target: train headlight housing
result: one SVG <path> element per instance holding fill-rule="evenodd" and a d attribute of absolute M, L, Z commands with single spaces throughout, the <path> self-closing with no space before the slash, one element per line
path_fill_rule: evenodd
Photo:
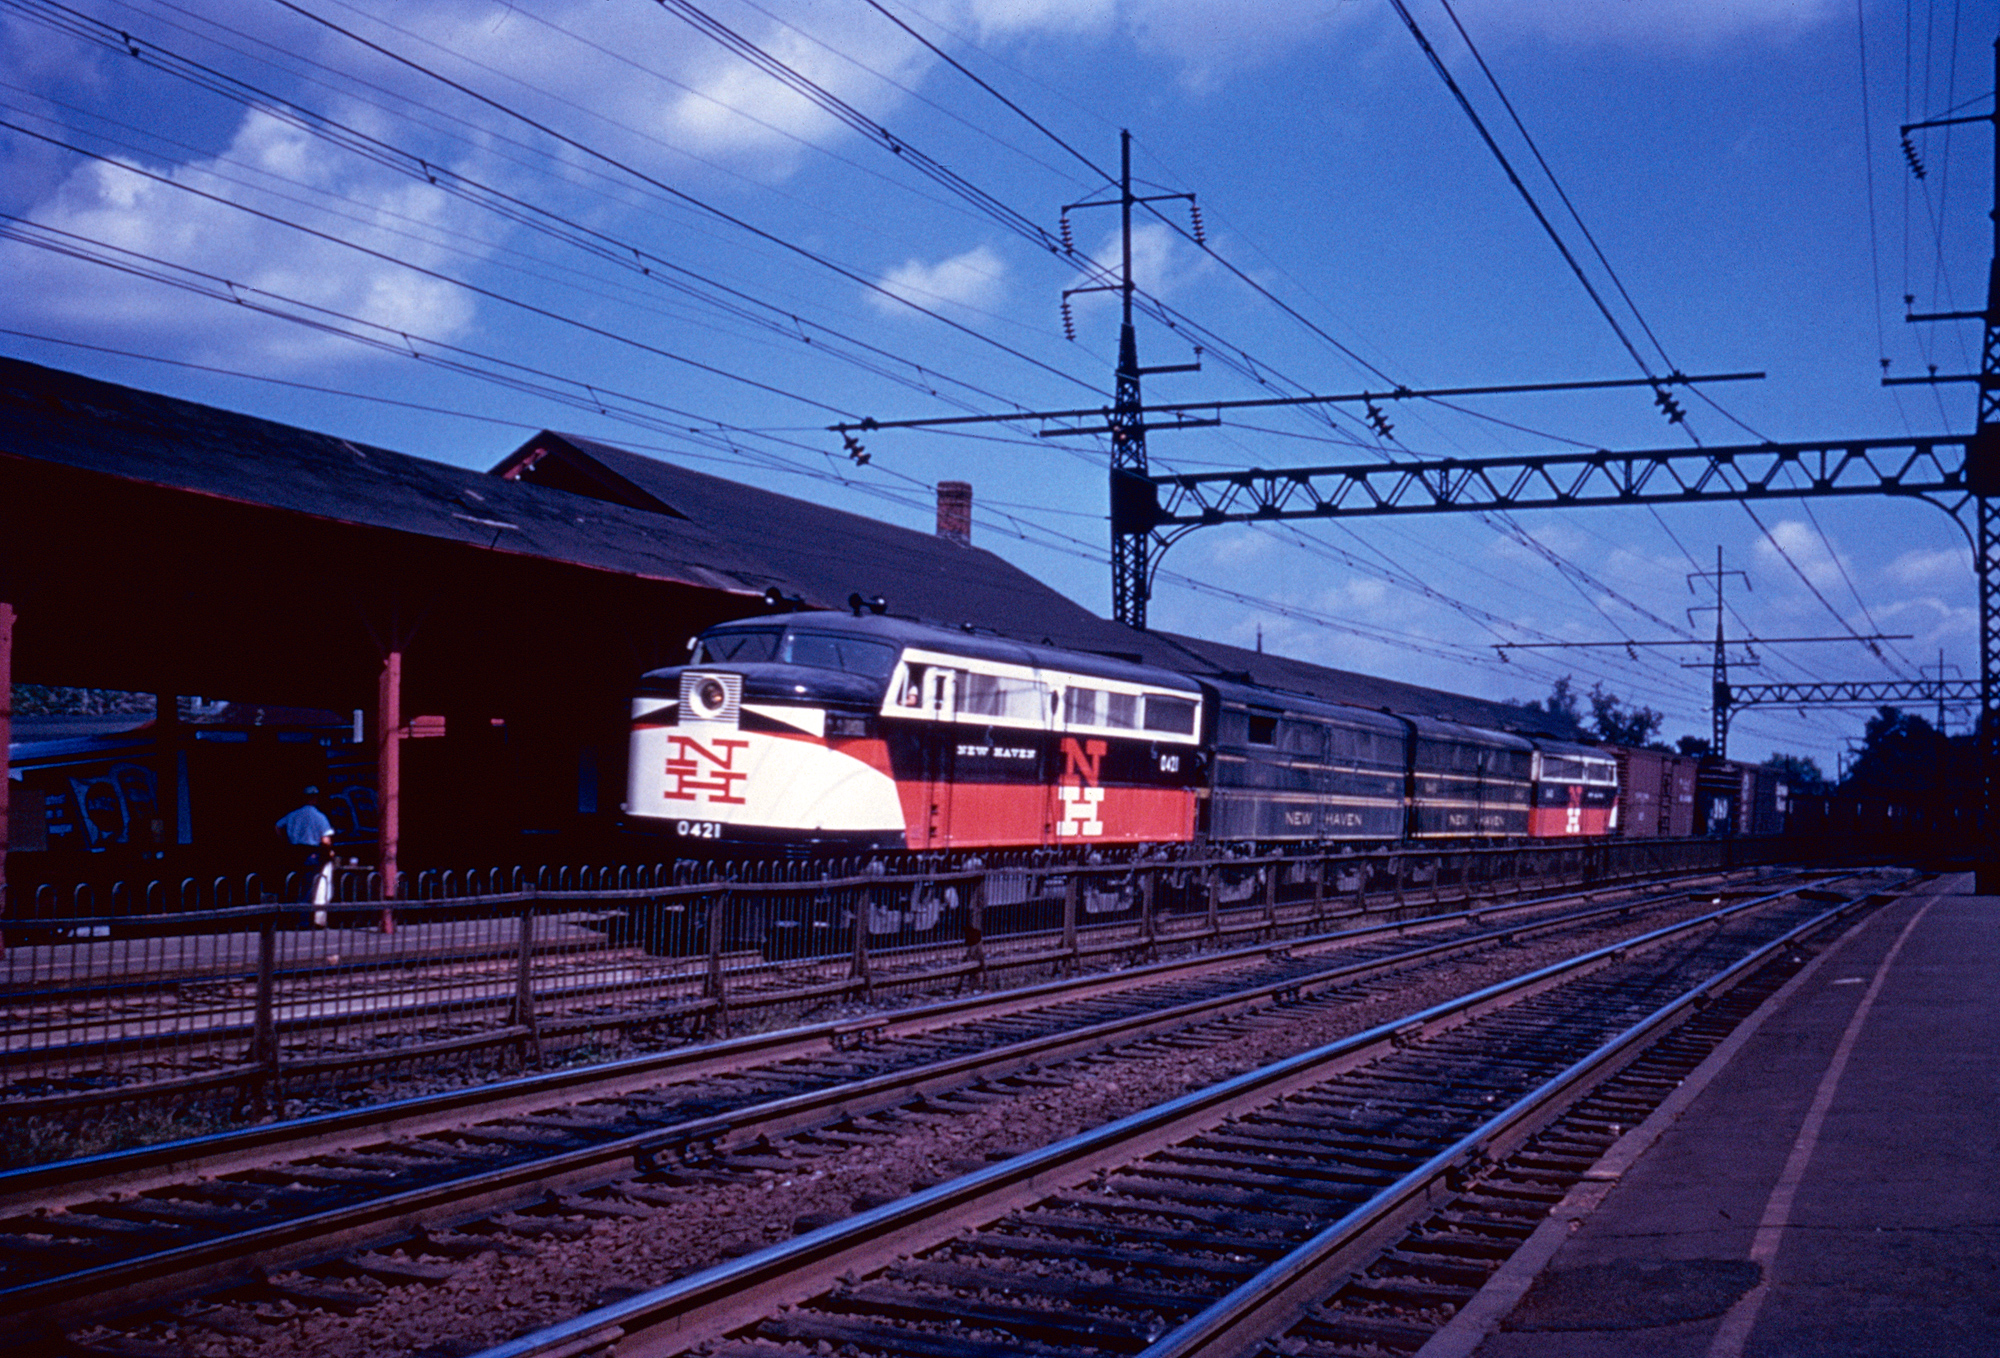
<path fill-rule="evenodd" d="M 691 696 L 696 710 L 706 717 L 718 716 L 727 703 L 727 691 L 719 680 L 711 676 L 702 676 L 694 685 Z"/>
<path fill-rule="evenodd" d="M 681 721 L 685 722 L 736 724 L 740 716 L 741 676 L 728 674 L 689 673 L 682 675 L 681 694 Z"/>

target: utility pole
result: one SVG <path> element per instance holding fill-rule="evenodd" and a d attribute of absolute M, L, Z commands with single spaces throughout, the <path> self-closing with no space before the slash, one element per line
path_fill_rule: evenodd
<path fill-rule="evenodd" d="M 1141 377 L 1150 374 L 1199 371 L 1199 363 L 1148 368 L 1139 367 L 1133 315 L 1134 290 L 1132 238 L 1132 208 L 1141 203 L 1184 199 L 1193 204 L 1194 194 L 1182 193 L 1139 196 L 1133 193 L 1131 173 L 1131 133 L 1121 130 L 1121 172 L 1117 199 L 1073 203 L 1063 207 L 1063 241 L 1069 242 L 1068 212 L 1082 208 L 1117 205 L 1121 212 L 1121 265 L 1118 283 L 1086 286 L 1063 292 L 1065 326 L 1070 327 L 1068 299 L 1079 293 L 1115 290 L 1120 293 L 1122 312 L 1114 401 L 1106 427 L 1112 441 L 1110 468 L 1110 514 L 1112 525 L 1113 616 L 1118 622 L 1144 630 L 1151 582 L 1151 524 L 1132 529 L 1134 493 L 1151 500 Z M 1201 239 L 1199 214 L 1194 217 L 1196 241 Z"/>
<path fill-rule="evenodd" d="M 1973 534 L 1980 612 L 1980 714 L 1974 731 L 1981 769 L 1982 805 L 1975 865 L 1975 892 L 2000 895 L 2000 761 L 2000 603 L 2000 99 L 1993 113 L 1930 120 L 1902 126 L 1903 145 L 1913 172 L 1921 179 L 1925 173 L 1909 134 L 1914 130 L 1977 122 L 1992 124 L 1994 168 L 1993 235 L 1986 306 L 1983 313 L 1951 312 L 1907 316 L 1909 322 L 1981 319 L 1984 329 L 1976 427 L 1966 446 L 1966 486 L 1976 500 L 1976 527 Z M 1996 39 L 1994 53 L 1995 90 L 2000 96 L 2000 39 Z"/>
<path fill-rule="evenodd" d="M 1718 758 L 1725 757 L 1731 700 L 1729 684 L 1724 611 L 1724 582 L 1728 575 L 1742 576 L 1746 589 L 1750 587 L 1749 577 L 1744 571 L 1723 569 L 1723 548 L 1718 544 L 1716 551 L 1717 566 L 1715 572 L 1696 572 L 1688 574 L 1687 582 L 1692 592 L 1697 580 L 1713 579 L 1715 583 L 1715 634 L 1711 666 L 1712 680 L 1712 753 Z M 1695 612 L 1706 611 L 1706 607 L 1689 609 L 1690 618 Z"/>
<path fill-rule="evenodd" d="M 1121 475 L 1143 477 L 1149 475 L 1133 308 L 1131 141 L 1129 130 L 1121 130 L 1121 226 L 1122 248 L 1120 292 L 1122 311 L 1114 407 L 1110 418 L 1112 446 L 1110 472 L 1113 499 Z M 1149 536 L 1136 534 L 1113 538 L 1114 617 L 1138 629 L 1144 630 L 1150 586 Z"/>
<path fill-rule="evenodd" d="M 1936 729 L 1941 736 L 1946 733 L 1946 696 L 1949 685 L 1946 676 L 1948 670 L 1963 674 L 1958 665 L 1947 665 L 1944 650 L 1940 647 L 1938 653 L 1938 661 L 1935 667 L 1937 678 L 1937 720 Z M 1929 666 L 1920 666 L 1919 675 L 1928 676 L 1933 667 Z"/>

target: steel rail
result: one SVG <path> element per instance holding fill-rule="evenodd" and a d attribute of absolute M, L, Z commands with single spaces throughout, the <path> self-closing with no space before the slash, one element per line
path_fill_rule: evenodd
<path fill-rule="evenodd" d="M 1419 1035 L 1447 1029 L 1613 963 L 1631 954 L 1716 925 L 1799 891 L 1794 889 L 1752 898 L 1585 953 L 1375 1026 L 1369 1030 L 1233 1078 L 943 1184 L 492 1348 L 476 1358 L 571 1358 L 614 1348 L 620 1358 L 667 1358 L 816 1294 L 842 1271 L 873 1269 L 888 1255 L 922 1250 L 1098 1173 L 1141 1158 L 1225 1119 L 1352 1069 Z M 1858 908 L 1865 894 L 1815 918 Z M 1735 965 L 1694 989 L 1701 992 L 1737 970 Z"/>
<path fill-rule="evenodd" d="M 1871 892 L 1842 903 L 1786 932 L 1647 1015 L 1327 1227 L 1143 1350 L 1138 1358 L 1235 1358 L 1296 1323 L 1304 1311 L 1455 1191 L 1451 1181 L 1483 1165 L 1503 1159 L 1558 1115 L 1580 1092 L 1603 1081 L 1639 1055 L 1643 1047 L 1808 935 L 1878 899 L 1883 893 Z"/>
<path fill-rule="evenodd" d="M 1101 976 L 1059 979 L 1004 991 L 968 994 L 867 1018 L 831 1020 L 620 1060 L 169 1142 L 0 1172 L 0 1215 L 46 1205 L 50 1196 L 143 1191 L 196 1177 L 215 1177 L 268 1164 L 273 1154 L 301 1157 L 346 1148 L 358 1137 L 411 1137 L 461 1126 L 470 1110 L 532 1106 L 602 1097 L 658 1082 L 687 1080 L 826 1051 L 858 1037 L 905 1037 L 1063 1002 L 1088 999 L 1170 979 L 1190 979 L 1243 966 L 1280 949 L 1295 953 L 1320 951 L 1541 908 L 1583 892 L 1488 904 L 1192 957 L 1160 961 Z M 1576 917 L 1641 907 L 1688 893 L 1680 888 L 1578 913 Z"/>
<path fill-rule="evenodd" d="M 313 1213 L 47 1279 L 0 1288 L 0 1315 L 58 1325 L 110 1310 L 155 1303 L 244 1279 L 257 1267 L 277 1268 L 346 1252 L 395 1233 L 455 1224 L 568 1189 L 604 1182 L 609 1167 L 627 1162 L 649 1171 L 665 1157 L 701 1156 L 766 1135 L 785 1134 L 850 1116 L 885 1111 L 918 1096 L 955 1088 L 976 1077 L 996 1078 L 1091 1050 L 1248 1011 L 1443 955 L 1628 913 L 1647 904 L 1644 900 L 1613 903 L 1555 917 L 1522 922 L 1156 1010 L 1024 1040 L 603 1141 L 452 1180 Z M 950 1016 L 931 1014 L 816 1026 L 816 1052 L 837 1032 L 934 1030 Z M 1133 986 L 1136 973 L 1125 973 L 1113 985 L 1060 982 L 1034 988 L 1043 999 L 1070 1000 Z M 1410 920 L 1297 942 L 1323 948 L 1376 935 L 1408 931 L 1428 921 Z M 935 1009 L 1017 1011 L 1030 1005 L 984 997 L 942 1004 Z M 1212 956 L 1192 964 L 1164 963 L 1140 971 L 1170 974 L 1222 969 L 1222 959 Z M 1728 907 L 1720 916 L 1811 888 L 1797 886 Z M 474 1108 L 463 1091 L 426 1102 Z M 1239 953 L 1235 964 L 1289 949 L 1268 947 Z M 357 1125 L 353 1116 L 337 1114 L 313 1121 Z M 512 1105 L 546 1107 L 546 1100 L 513 1099 Z M 185 1181 L 192 1171 L 174 1163 L 174 1180 Z M 288 1155 L 308 1153 L 280 1141 Z M 254 1163 L 270 1164 L 268 1148 Z M 1429 917 L 1432 925 L 1454 917 Z"/>

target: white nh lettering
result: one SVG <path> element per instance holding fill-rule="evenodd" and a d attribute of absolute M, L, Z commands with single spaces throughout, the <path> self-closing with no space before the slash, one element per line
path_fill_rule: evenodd
<path fill-rule="evenodd" d="M 1058 836 L 1100 836 L 1103 828 L 1098 809 L 1103 799 L 1104 789 L 1100 786 L 1080 786 L 1065 783 L 1059 789 L 1064 806 L 1063 816 L 1057 827 Z"/>

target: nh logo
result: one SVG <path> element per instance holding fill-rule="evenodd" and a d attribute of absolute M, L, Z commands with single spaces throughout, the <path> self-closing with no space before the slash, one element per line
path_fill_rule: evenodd
<path fill-rule="evenodd" d="M 745 798 L 734 794 L 736 783 L 747 778 L 747 771 L 733 769 L 736 751 L 750 745 L 746 739 L 718 739 L 708 745 L 688 736 L 668 735 L 675 748 L 673 756 L 665 761 L 665 774 L 676 783 L 662 794 L 667 800 L 695 800 L 698 793 L 708 794 L 704 800 L 715 803 L 742 805 Z"/>
<path fill-rule="evenodd" d="M 1056 827 L 1058 837 L 1092 837 L 1102 835 L 1103 827 L 1100 812 L 1104 791 L 1100 782 L 1102 761 L 1108 749 L 1107 742 L 1101 739 L 1082 740 L 1066 736 L 1062 743 L 1064 770 L 1057 787 L 1063 810 Z"/>

